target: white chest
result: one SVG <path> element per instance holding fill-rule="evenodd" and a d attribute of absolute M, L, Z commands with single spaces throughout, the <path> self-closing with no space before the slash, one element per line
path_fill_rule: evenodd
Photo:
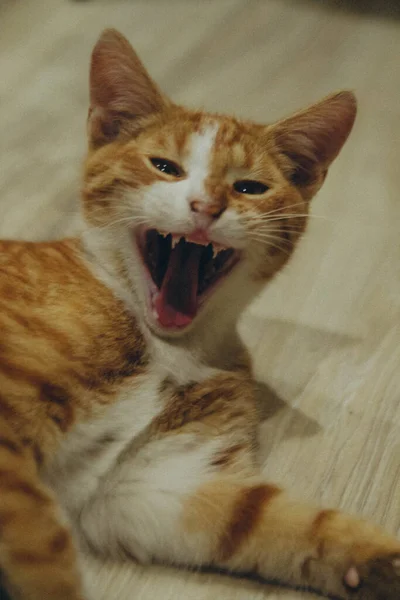
<path fill-rule="evenodd" d="M 159 369 L 150 369 L 147 374 L 138 376 L 133 382 L 132 389 L 126 390 L 122 396 L 100 417 L 78 425 L 67 435 L 52 464 L 44 475 L 46 481 L 55 492 L 66 511 L 73 518 L 95 494 L 100 482 L 113 467 L 124 448 L 132 443 L 153 419 L 162 408 L 159 393 L 160 386 L 163 376 Z"/>

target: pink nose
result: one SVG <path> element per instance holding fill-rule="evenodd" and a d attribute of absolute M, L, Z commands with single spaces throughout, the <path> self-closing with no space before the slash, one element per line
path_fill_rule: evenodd
<path fill-rule="evenodd" d="M 204 202 L 200 200 L 192 200 L 190 203 L 190 207 L 192 212 L 207 218 L 211 221 L 218 218 L 224 211 L 225 207 L 221 203 L 213 202 Z"/>

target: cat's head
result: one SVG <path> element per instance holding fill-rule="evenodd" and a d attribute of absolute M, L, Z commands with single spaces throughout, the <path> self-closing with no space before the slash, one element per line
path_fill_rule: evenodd
<path fill-rule="evenodd" d="M 89 153 L 85 170 L 83 193 L 84 212 L 92 248 L 132 293 L 137 308 L 155 334 L 165 336 L 180 335 L 202 325 L 204 316 L 241 308 L 262 285 L 286 263 L 306 225 L 309 202 L 324 181 L 328 168 L 340 151 L 352 128 L 356 112 L 355 98 L 351 92 L 337 93 L 303 111 L 271 125 L 261 125 L 231 117 L 186 109 L 174 104 L 159 91 L 125 38 L 116 31 L 106 30 L 98 41 L 92 55 L 90 90 L 91 102 L 88 121 Z"/>

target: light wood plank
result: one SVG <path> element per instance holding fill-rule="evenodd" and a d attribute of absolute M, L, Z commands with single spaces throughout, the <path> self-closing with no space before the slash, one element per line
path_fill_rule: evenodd
<path fill-rule="evenodd" d="M 257 300 L 242 323 L 243 335 L 253 352 L 259 377 L 274 390 L 261 435 L 266 474 L 311 500 L 360 512 L 398 533 L 400 526 L 400 366 L 400 214 L 398 162 L 400 131 L 400 70 L 397 65 L 400 46 L 400 21 L 384 14 L 399 15 L 396 2 L 366 3 L 371 10 L 364 12 L 329 2 L 277 0 L 145 0 L 68 2 L 64 0 L 10 0 L 0 3 L 0 235 L 37 240 L 72 233 L 80 227 L 78 208 L 80 165 L 85 149 L 84 129 L 87 106 L 87 75 L 90 50 L 102 27 L 117 26 L 128 36 L 161 86 L 178 101 L 270 122 L 341 87 L 355 89 L 361 109 L 355 130 L 314 205 L 309 230 L 291 264 Z M 161 598 L 298 599 L 312 596 L 220 576 L 153 567 L 105 565 L 88 558 L 87 577 L 98 598 Z"/>

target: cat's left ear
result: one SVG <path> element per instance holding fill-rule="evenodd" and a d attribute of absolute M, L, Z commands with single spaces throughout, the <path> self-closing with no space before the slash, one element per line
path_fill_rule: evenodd
<path fill-rule="evenodd" d="M 168 102 L 151 78 L 130 44 L 125 37 L 116 30 L 108 29 L 103 32 L 95 46 L 92 53 L 90 73 L 90 105 L 88 123 L 89 136 L 91 145 L 95 147 L 102 145 L 115 139 L 126 130 L 133 129 L 138 120 L 151 114 L 162 110 Z"/>
<path fill-rule="evenodd" d="M 337 156 L 352 130 L 357 110 L 356 99 L 353 93 L 345 91 L 330 96 L 305 110 L 297 113 L 292 116 L 269 127 L 267 131 L 269 137 L 272 137 L 275 148 L 284 160 L 287 173 L 293 183 L 306 191 L 314 193 L 325 177 L 328 167 Z"/>

